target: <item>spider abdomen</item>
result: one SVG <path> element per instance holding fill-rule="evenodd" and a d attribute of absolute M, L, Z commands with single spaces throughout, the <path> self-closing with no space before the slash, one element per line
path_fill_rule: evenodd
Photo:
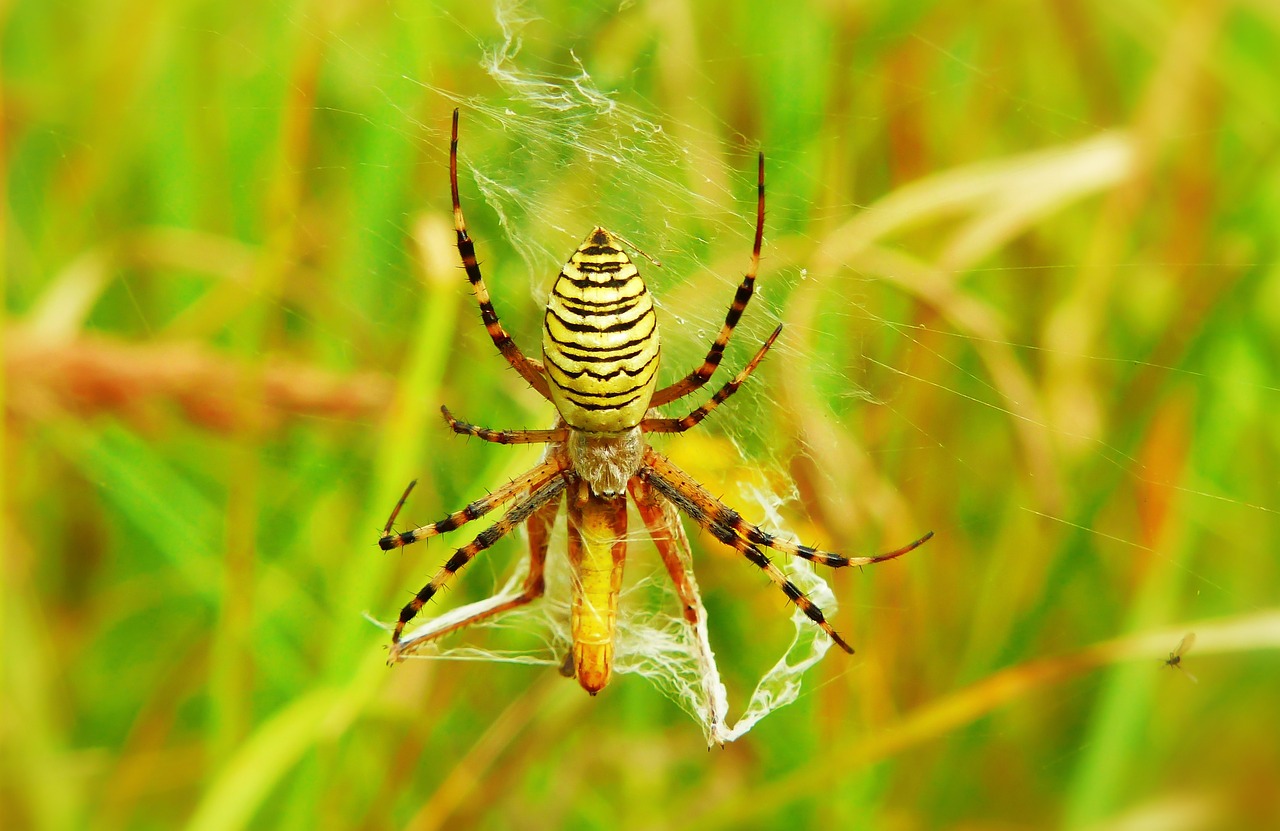
<path fill-rule="evenodd" d="M 646 413 L 654 391 L 660 349 L 656 316 L 651 296 L 636 267 L 608 231 L 597 227 L 566 263 L 552 288 L 544 318 L 543 354 L 552 401 L 569 427 L 593 433 L 618 433 L 637 426 Z"/>

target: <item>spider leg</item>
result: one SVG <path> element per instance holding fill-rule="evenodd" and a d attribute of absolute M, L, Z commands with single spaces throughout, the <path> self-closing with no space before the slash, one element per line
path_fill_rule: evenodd
<path fill-rule="evenodd" d="M 490 494 L 469 504 L 460 511 L 450 514 L 437 522 L 397 534 L 390 533 L 390 526 L 408 494 L 408 490 L 394 511 L 383 536 L 378 540 L 381 550 L 389 550 L 407 545 L 454 530 L 470 521 L 478 518 L 522 493 L 537 489 L 563 469 L 563 463 L 553 459 L 542 463 Z"/>
<path fill-rule="evenodd" d="M 503 603 L 479 611 L 472 615 L 441 629 L 396 643 L 388 663 L 396 662 L 422 645 L 436 640 L 452 632 L 500 615 L 526 604 L 542 596 L 545 591 L 544 571 L 551 531 L 560 508 L 560 499 L 554 498 L 536 510 L 526 522 L 530 548 L 530 565 L 521 594 Z"/>
<path fill-rule="evenodd" d="M 698 612 L 699 600 L 688 578 L 685 563 L 681 555 L 681 547 L 688 549 L 688 541 L 678 520 L 667 514 L 664 505 L 648 482 L 644 478 L 633 477 L 628 484 L 628 488 L 663 562 L 669 573 L 681 602 L 684 618 L 690 626 L 696 627 L 699 621 Z"/>
<path fill-rule="evenodd" d="M 441 412 L 452 431 L 458 434 L 476 437 L 486 441 L 501 444 L 526 444 L 564 442 L 568 439 L 569 431 L 567 427 L 548 430 L 530 430 L 498 431 L 481 427 L 457 420 L 446 406 L 441 406 Z"/>
<path fill-rule="evenodd" d="M 674 504 L 660 497 L 643 477 L 633 477 L 628 484 L 629 491 L 645 524 L 676 589 L 685 619 L 693 633 L 693 642 L 703 684 L 703 694 L 709 705 L 709 718 L 713 735 L 722 716 L 713 704 L 720 681 L 719 673 L 706 640 L 705 621 L 701 619 L 699 611 L 702 607 L 697 587 L 690 570 L 690 548 L 689 541 Z"/>
<path fill-rule="evenodd" d="M 710 379 L 720 363 L 733 331 L 752 296 L 761 255 L 765 201 L 764 156 L 761 152 L 758 157 L 758 175 L 756 225 L 750 266 L 736 292 L 721 329 L 711 346 L 702 364 L 683 379 L 654 393 L 651 406 L 658 406 L 678 399 L 698 389 Z"/>
<path fill-rule="evenodd" d="M 644 419 L 641 423 L 641 427 L 644 432 L 666 433 L 681 433 L 695 426 L 736 391 L 754 371 L 783 329 L 780 324 L 760 348 L 750 362 L 732 379 L 723 386 L 709 401 L 682 418 L 676 419 L 652 418 Z"/>
<path fill-rule="evenodd" d="M 436 574 L 429 583 L 419 590 L 411 601 L 403 607 L 392 634 L 392 644 L 398 644 L 404 627 L 431 598 L 447 583 L 449 579 L 466 565 L 480 552 L 490 547 L 560 494 L 568 484 L 562 476 L 556 476 L 543 483 L 523 500 L 510 509 L 504 517 L 492 526 L 479 534 L 473 541 L 458 549 Z M 398 658 L 398 654 L 393 647 L 392 662 Z"/>
<path fill-rule="evenodd" d="M 383 529 L 383 537 L 389 536 L 399 514 L 406 502 L 411 492 L 417 484 L 417 479 L 413 479 L 409 484 L 404 491 L 390 515 Z"/>
<path fill-rule="evenodd" d="M 700 507 L 709 518 L 708 530 L 719 539 L 724 535 L 731 535 L 753 545 L 767 547 L 780 552 L 833 568 L 868 565 L 897 558 L 917 548 L 933 536 L 932 530 L 920 538 L 898 549 L 873 556 L 851 557 L 824 551 L 775 536 L 744 520 L 739 513 L 714 497 L 694 479 L 661 454 L 649 449 L 645 454 L 644 465 L 672 486 L 697 497 Z"/>
<path fill-rule="evenodd" d="M 821 628 L 839 646 L 851 655 L 854 651 L 826 619 L 820 608 L 815 604 L 777 568 L 760 548 L 737 534 L 731 525 L 722 521 L 718 514 L 722 511 L 731 511 L 702 487 L 659 454 L 650 449 L 646 452 L 645 460 L 637 474 L 681 511 L 723 543 L 742 553 L 748 560 L 760 568 L 806 616 Z M 668 470 L 680 473 L 682 478 L 668 478 Z M 665 463 L 655 466 L 654 462 Z"/>
<path fill-rule="evenodd" d="M 525 356 L 513 340 L 505 331 L 500 322 L 483 279 L 473 243 L 468 233 L 460 202 L 457 174 L 457 159 L 459 111 L 456 107 L 453 112 L 450 151 L 450 182 L 458 251 L 482 314 L 482 319 L 492 341 L 509 364 L 543 397 L 550 400 L 550 393 L 542 364 Z"/>

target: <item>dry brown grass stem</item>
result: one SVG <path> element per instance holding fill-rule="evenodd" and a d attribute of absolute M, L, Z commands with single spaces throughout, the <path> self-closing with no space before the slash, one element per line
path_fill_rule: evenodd
<path fill-rule="evenodd" d="M 135 344 L 104 337 L 82 335 L 70 340 L 39 338 L 23 327 L 10 327 L 5 333 L 5 370 L 9 387 L 7 402 L 10 412 L 26 418 L 41 419 L 68 413 L 82 417 L 111 413 L 146 429 L 158 426 L 169 409 L 177 406 L 191 422 L 219 433 L 254 426 L 274 426 L 287 416 L 342 420 L 366 420 L 381 412 L 390 396 L 391 379 L 375 373 L 336 374 L 298 363 L 271 359 L 261 366 L 248 367 L 199 344 L 184 342 Z M 238 401 L 244 372 L 262 372 L 261 401 Z"/>
<path fill-rule="evenodd" d="M 1220 620 L 1186 624 L 1118 637 L 1066 654 L 1027 661 L 994 673 L 969 686 L 935 700 L 875 731 L 827 748 L 812 766 L 801 767 L 754 790 L 750 806 L 728 802 L 709 808 L 706 815 L 694 818 L 691 828 L 735 827 L 753 811 L 768 811 L 787 802 L 794 791 L 815 776 L 830 775 L 834 765 L 846 773 L 881 760 L 895 757 L 909 749 L 949 734 L 1004 706 L 1034 695 L 1039 689 L 1110 666 L 1133 661 L 1149 661 L 1152 673 L 1164 670 L 1161 662 L 1189 629 L 1196 631 L 1196 656 L 1280 648 L 1280 609 L 1272 609 Z"/>

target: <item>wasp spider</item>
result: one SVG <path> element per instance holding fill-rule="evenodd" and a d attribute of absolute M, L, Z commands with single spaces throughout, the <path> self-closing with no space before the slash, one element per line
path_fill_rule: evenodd
<path fill-rule="evenodd" d="M 592 695 L 609 683 L 614 635 L 626 551 L 627 493 L 631 496 L 679 593 L 687 623 L 696 626 L 699 605 L 685 574 L 676 541 L 682 537 L 671 505 L 762 570 L 802 611 L 848 653 L 853 652 L 814 604 L 771 561 L 766 549 L 833 567 L 871 564 L 899 557 L 931 538 L 932 532 L 906 546 L 878 556 L 846 557 L 783 540 L 749 523 L 644 441 L 645 433 L 680 433 L 693 427 L 739 389 L 782 331 L 777 327 L 746 366 L 707 402 L 682 418 L 659 418 L 651 409 L 674 401 L 702 387 L 717 369 L 733 331 L 752 296 L 761 250 L 765 194 L 763 153 L 759 158 L 755 235 L 750 266 L 736 292 L 723 325 L 701 365 L 673 385 L 656 388 L 660 352 L 657 317 L 644 280 L 613 234 L 597 226 L 570 258 L 552 287 L 543 322 L 542 362 L 528 358 L 503 329 L 486 288 L 460 205 L 457 175 L 458 110 L 454 110 L 450 151 L 450 179 L 457 246 L 491 340 L 508 363 L 559 412 L 555 428 L 546 430 L 496 431 L 456 420 L 446 407 L 441 411 L 453 432 L 501 444 L 546 443 L 542 463 L 503 487 L 432 524 L 399 533 L 390 532 L 408 490 L 392 514 L 379 544 L 386 551 L 454 530 L 508 502 L 515 502 L 502 519 L 457 551 L 401 611 L 392 635 L 392 664 L 425 641 L 535 600 L 544 592 L 543 572 L 551 528 L 565 497 L 569 555 L 573 574 L 572 621 L 573 645 L 565 666 Z M 404 627 L 459 569 L 524 522 L 532 548 L 530 569 L 521 595 L 421 639 L 401 641 Z"/>

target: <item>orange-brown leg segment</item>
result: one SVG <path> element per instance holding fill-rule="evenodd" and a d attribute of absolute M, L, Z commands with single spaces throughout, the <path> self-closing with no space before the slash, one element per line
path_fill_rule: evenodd
<path fill-rule="evenodd" d="M 679 548 L 682 544 L 687 548 L 688 544 L 679 525 L 679 520 L 668 517 L 664 503 L 643 478 L 633 477 L 628 484 L 629 491 L 672 580 L 681 603 L 683 616 L 690 626 L 696 627 L 699 621 L 698 614 L 699 602 L 689 582 L 686 564 Z"/>
<path fill-rule="evenodd" d="M 690 571 L 689 552 L 690 546 L 675 505 L 663 498 L 641 477 L 633 477 L 628 484 L 629 491 L 670 576 L 681 604 L 683 615 L 691 630 L 691 635 L 704 687 L 703 693 L 709 706 L 708 713 L 713 730 L 719 719 L 713 703 L 720 683 L 719 674 L 706 642 L 705 628 L 700 617 L 702 605 Z"/>
<path fill-rule="evenodd" d="M 608 683 L 611 675 L 618 607 L 627 547 L 626 496 L 605 498 L 593 495 L 583 482 L 577 491 L 567 495 L 568 549 L 573 581 L 572 622 L 573 642 L 572 651 L 575 673 L 581 686 L 594 696 Z"/>
<path fill-rule="evenodd" d="M 820 609 L 773 564 L 760 548 L 739 537 L 730 526 L 715 522 L 710 504 L 716 500 L 695 482 L 696 490 L 692 490 L 683 482 L 677 485 L 646 464 L 638 473 L 651 486 L 674 504 L 679 510 L 701 526 L 723 543 L 739 551 L 751 562 L 763 570 L 770 579 L 813 621 L 820 627 L 843 649 L 851 655 L 854 651 L 833 628 Z"/>
<path fill-rule="evenodd" d="M 546 430 L 531 430 L 499 431 L 481 427 L 457 420 L 445 406 L 441 406 L 441 411 L 446 421 L 453 432 L 458 434 L 476 437 L 486 441 L 501 444 L 531 444 L 567 441 L 569 433 L 568 427 Z"/>
<path fill-rule="evenodd" d="M 550 394 L 543 367 L 540 363 L 525 356 L 501 325 L 482 277 L 473 243 L 468 234 L 460 202 L 457 174 L 457 161 L 459 110 L 455 108 L 453 112 L 450 151 L 450 174 L 451 192 L 458 250 L 481 311 L 484 324 L 493 342 L 508 363 L 540 394 L 549 400 Z"/>
<path fill-rule="evenodd" d="M 521 593 L 506 602 L 485 609 L 425 636 L 402 641 L 395 645 L 388 663 L 394 663 L 407 652 L 412 652 L 422 645 L 436 640 L 454 631 L 474 625 L 492 617 L 496 617 L 541 597 L 545 591 L 545 564 L 552 527 L 560 507 L 560 499 L 554 498 L 535 512 L 526 523 L 530 548 L 530 565 Z"/>
<path fill-rule="evenodd" d="M 678 382 L 655 392 L 650 406 L 659 406 L 685 396 L 703 386 L 712 376 L 720 363 L 733 331 L 752 296 L 761 255 L 765 201 L 764 156 L 761 152 L 758 157 L 758 175 L 756 225 L 750 266 L 736 292 L 722 328 L 710 348 L 702 365 Z"/>
<path fill-rule="evenodd" d="M 558 496 L 566 487 L 566 480 L 556 471 L 551 474 L 550 481 L 543 482 L 521 502 L 511 508 L 503 518 L 480 534 L 471 542 L 456 551 L 428 584 L 424 586 L 402 610 L 392 636 L 393 643 L 398 642 L 405 626 L 417 613 L 448 581 L 455 574 L 471 561 L 477 554 L 491 546 Z"/>
<path fill-rule="evenodd" d="M 876 562 L 903 554 L 927 540 L 932 533 L 904 548 L 890 554 L 867 558 L 849 558 L 782 541 L 745 522 L 738 513 L 718 500 L 697 482 L 656 451 L 648 449 L 638 475 L 693 520 L 723 543 L 737 550 L 766 573 L 798 607 L 842 648 L 852 655 L 853 649 L 835 631 L 816 604 L 812 603 L 770 560 L 759 546 L 763 545 L 831 566 L 843 566 Z"/>
<path fill-rule="evenodd" d="M 752 374 L 781 332 L 783 326 L 779 325 L 764 343 L 749 363 L 732 379 L 728 382 L 705 404 L 699 407 L 683 418 L 673 419 L 650 418 L 642 420 L 641 425 L 643 432 L 670 433 L 681 433 L 695 426 L 717 407 L 737 391 L 742 384 Z"/>
<path fill-rule="evenodd" d="M 451 514 L 437 522 L 397 534 L 390 533 L 390 528 L 415 482 L 411 484 L 397 505 L 379 542 L 380 549 L 387 550 L 401 547 L 452 531 L 471 521 L 483 516 L 522 493 L 536 489 L 563 470 L 563 462 L 552 459 L 544 462 L 490 494 L 469 504 L 461 510 Z"/>

